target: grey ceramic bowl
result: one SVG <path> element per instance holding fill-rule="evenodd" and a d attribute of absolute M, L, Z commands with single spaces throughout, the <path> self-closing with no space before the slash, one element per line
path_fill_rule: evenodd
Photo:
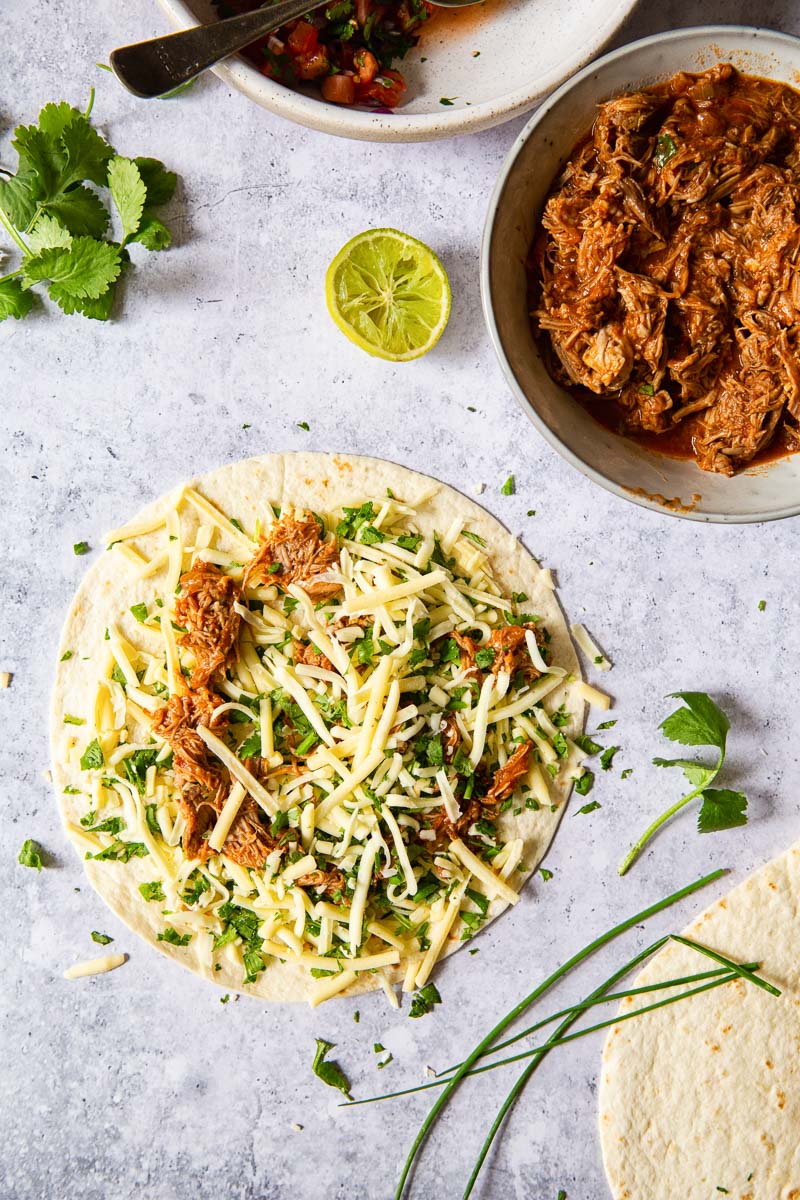
<path fill-rule="evenodd" d="M 548 374 L 531 334 L 527 305 L 525 262 L 541 209 L 553 181 L 578 139 L 591 127 L 598 104 L 614 96 L 665 79 L 681 70 L 700 71 L 720 61 L 730 61 L 746 72 L 796 85 L 800 77 L 800 39 L 763 29 L 734 26 L 678 30 L 634 42 L 604 56 L 567 81 L 536 111 L 507 156 L 490 201 L 482 248 L 481 285 L 485 316 L 498 359 L 514 394 L 541 435 L 573 465 L 614 494 L 653 509 L 696 520 L 734 523 L 770 520 L 800 514 L 800 453 L 741 473 L 731 478 L 702 471 L 692 462 L 650 453 L 632 442 L 603 428 Z"/>

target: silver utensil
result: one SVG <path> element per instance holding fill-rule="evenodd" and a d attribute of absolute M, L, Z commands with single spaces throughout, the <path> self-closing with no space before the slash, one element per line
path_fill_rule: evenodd
<path fill-rule="evenodd" d="M 110 65 L 115 75 L 130 92 L 142 98 L 159 97 L 183 85 L 224 59 L 235 54 L 260 37 L 309 12 L 309 0 L 281 0 L 250 12 L 116 49 L 110 54 Z M 468 7 L 483 0 L 431 0 L 441 7 L 452 8 Z"/>

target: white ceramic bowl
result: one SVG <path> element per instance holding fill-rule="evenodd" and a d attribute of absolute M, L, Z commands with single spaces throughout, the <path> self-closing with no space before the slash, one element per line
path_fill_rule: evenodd
<path fill-rule="evenodd" d="M 735 523 L 776 519 L 800 513 L 800 453 L 728 478 L 699 470 L 695 463 L 653 454 L 600 426 L 547 372 L 530 331 L 525 263 L 542 205 L 559 170 L 579 138 L 590 128 L 599 102 L 669 77 L 681 70 L 700 71 L 720 61 L 730 61 L 747 73 L 778 79 L 797 86 L 800 75 L 800 39 L 767 30 L 736 26 L 683 29 L 637 41 L 605 55 L 565 83 L 533 116 L 508 154 L 491 198 L 482 246 L 481 285 L 485 316 L 498 358 L 512 390 L 540 433 L 572 464 L 600 485 L 622 497 L 653 509 L 697 520 Z"/>
<path fill-rule="evenodd" d="M 407 102 L 393 113 L 379 113 L 326 103 L 315 92 L 294 90 L 267 78 L 243 58 L 232 59 L 215 69 L 222 79 L 268 110 L 310 128 L 342 136 L 380 142 L 419 141 L 450 137 L 491 127 L 530 109 L 571 73 L 597 54 L 635 6 L 636 0 L 509 0 L 491 0 L 484 6 L 437 14 L 416 49 L 399 65 L 408 83 Z M 179 29 L 214 19 L 211 0 L 158 0 L 174 25 Z M 441 97 L 453 100 L 452 105 L 441 105 Z"/>

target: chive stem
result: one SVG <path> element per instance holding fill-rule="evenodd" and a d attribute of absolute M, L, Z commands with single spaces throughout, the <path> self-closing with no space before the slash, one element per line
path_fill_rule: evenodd
<path fill-rule="evenodd" d="M 743 979 L 755 984 L 772 995 L 777 997 L 781 996 L 781 991 L 770 983 L 753 974 L 750 964 L 738 964 L 715 951 L 681 935 L 672 934 L 670 937 L 672 941 L 689 947 L 717 962 Z"/>
<path fill-rule="evenodd" d="M 584 1012 L 595 1006 L 623 1000 L 636 995 L 645 994 L 702 981 L 728 973 L 732 968 L 727 966 L 716 969 L 641 986 L 622 991 L 607 993 L 592 999 L 586 999 L 577 1004 L 556 1012 L 491 1048 L 491 1053 L 496 1053 L 545 1027 L 555 1021 L 574 1012 Z M 459 1067 L 461 1063 L 452 1065 L 437 1072 L 437 1078 L 447 1077 Z M 756 963 L 741 964 L 741 969 L 749 973 L 758 969 L 760 964 Z"/>
<path fill-rule="evenodd" d="M 485 1053 L 502 1032 L 538 999 L 576 966 L 609 942 L 623 933 L 720 878 L 726 873 L 724 869 L 719 869 L 698 879 L 623 921 L 591 942 L 550 975 L 496 1024 L 464 1061 L 437 1098 L 423 1122 L 415 1138 L 403 1167 L 395 1193 L 395 1200 L 401 1200 L 414 1161 L 439 1113 L 475 1062 Z"/>

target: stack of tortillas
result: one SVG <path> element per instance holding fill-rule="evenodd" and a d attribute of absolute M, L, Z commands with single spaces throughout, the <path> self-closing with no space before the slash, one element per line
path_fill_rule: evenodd
<path fill-rule="evenodd" d="M 740 980 L 611 1028 L 604 1050 L 600 1099 L 600 1128 L 605 1166 L 614 1200 L 709 1200 L 726 1194 L 737 1200 L 800 1200 L 800 842 L 713 905 L 685 930 L 687 936 L 737 961 L 761 963 L 760 974 L 783 991 L 780 999 Z M 648 964 L 635 981 L 636 986 L 707 970 L 710 964 L 692 949 L 671 943 Z M 664 992 L 623 1002 L 622 1010 L 645 1005 L 664 996 Z"/>

